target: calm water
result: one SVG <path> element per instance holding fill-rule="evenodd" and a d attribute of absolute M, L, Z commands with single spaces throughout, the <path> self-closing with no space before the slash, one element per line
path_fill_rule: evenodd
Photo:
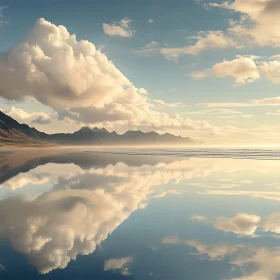
<path fill-rule="evenodd" d="M 239 279 L 246 280 L 280 280 L 280 150 L 238 149 L 234 150 L 218 149 L 193 150 L 189 149 L 142 149 L 120 149 L 96 151 L 90 149 L 72 150 L 61 149 L 41 150 L 0 151 L 0 279 L 76 279 L 102 279 L 217 280 Z"/>

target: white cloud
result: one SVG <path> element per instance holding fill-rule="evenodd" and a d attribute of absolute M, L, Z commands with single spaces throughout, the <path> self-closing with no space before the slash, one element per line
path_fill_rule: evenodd
<path fill-rule="evenodd" d="M 221 63 L 214 65 L 213 70 L 216 76 L 221 78 L 224 77 L 230 76 L 235 78 L 237 83 L 241 84 L 250 83 L 254 81 L 260 77 L 257 67 L 255 63 L 251 58 L 245 57 L 239 57 L 231 61 L 225 61 Z"/>
<path fill-rule="evenodd" d="M 274 60 L 266 62 L 265 63 L 264 61 L 260 67 L 260 69 L 265 75 L 268 80 L 272 82 L 277 84 L 280 83 L 280 61 L 278 60 Z"/>
<path fill-rule="evenodd" d="M 207 217 L 199 215 L 193 215 L 192 217 L 191 215 L 191 220 L 203 223 L 207 222 Z"/>
<path fill-rule="evenodd" d="M 189 112 L 184 112 L 184 114 L 192 115 L 207 114 L 220 114 L 218 115 L 225 114 L 242 114 L 242 112 L 226 108 L 211 108 L 213 109 L 204 110 Z"/>
<path fill-rule="evenodd" d="M 0 271 L 5 271 L 6 270 L 4 265 L 2 264 L 0 264 Z"/>
<path fill-rule="evenodd" d="M 51 120 L 52 120 L 52 116 L 49 114 L 39 112 L 37 113 L 28 113 L 21 109 L 13 106 L 12 107 L 7 109 L 1 110 L 3 112 L 16 120 L 21 123 L 36 124 L 40 124 L 44 125 L 46 124 L 50 124 Z"/>
<path fill-rule="evenodd" d="M 158 46 L 158 42 L 154 41 L 151 41 L 151 42 L 147 44 L 143 47 L 137 50 L 133 50 L 132 53 L 136 55 L 149 56 L 154 56 L 158 54 L 160 50 L 160 48 Z"/>
<path fill-rule="evenodd" d="M 264 46 L 268 45 L 276 47 L 280 46 L 280 22 L 279 17 L 280 5 L 278 0 L 234 0 L 233 2 L 225 1 L 221 4 L 211 3 L 210 6 L 223 8 L 227 9 L 232 10 L 241 14 L 240 20 L 236 21 L 230 21 L 230 26 L 228 32 L 234 36 L 236 36 L 243 40 L 245 44 L 251 43 L 261 45 L 259 46 Z"/>
<path fill-rule="evenodd" d="M 146 46 L 144 47 L 148 48 L 152 48 L 158 46 L 158 42 L 154 41 L 149 42 L 151 43 L 146 44 Z"/>
<path fill-rule="evenodd" d="M 177 107 L 181 107 L 185 106 L 182 102 L 166 103 L 165 101 L 161 100 L 153 99 L 152 101 L 154 102 L 156 106 L 161 107 L 172 107 L 170 108 L 174 107 L 173 108 Z"/>
<path fill-rule="evenodd" d="M 196 36 L 188 37 L 188 39 L 196 40 L 195 44 L 186 46 L 181 48 L 163 48 L 161 49 L 161 53 L 168 59 L 177 59 L 179 56 L 187 54 L 193 55 L 197 55 L 202 52 L 206 50 L 213 49 L 224 49 L 230 47 L 237 47 L 237 43 L 232 39 L 231 38 L 226 36 L 222 31 L 216 31 L 208 30 L 210 31 L 205 31 L 199 32 Z"/>
<path fill-rule="evenodd" d="M 149 19 L 148 22 L 149 24 L 150 22 L 150 24 L 154 22 L 154 20 L 153 19 Z"/>
<path fill-rule="evenodd" d="M 155 130 L 159 129 L 164 130 L 171 128 L 213 132 L 213 128 L 205 121 L 195 121 L 154 111 L 145 90 L 134 86 L 115 66 L 103 53 L 96 49 L 95 45 L 85 40 L 77 41 L 76 36 L 70 34 L 64 26 L 57 26 L 43 19 L 39 19 L 32 30 L 30 30 L 24 41 L 10 50 L 7 56 L 3 55 L 0 61 L 0 95 L 6 99 L 19 100 L 26 96 L 31 96 L 41 103 L 54 109 L 58 113 L 60 118 L 72 119 L 80 124 L 86 124 L 113 129 L 122 128 L 123 130 L 132 129 Z M 122 24 L 129 24 L 125 20 Z"/>
<path fill-rule="evenodd" d="M 280 115 L 280 109 L 279 109 L 274 112 L 268 112 L 265 114 L 272 115 Z"/>
<path fill-rule="evenodd" d="M 128 25 L 130 24 L 132 20 L 128 18 L 122 18 L 120 22 L 116 23 L 110 24 L 103 23 L 103 27 L 104 33 L 110 36 L 131 37 L 133 35 L 135 31 Z"/>
<path fill-rule="evenodd" d="M 275 97 L 266 98 L 262 99 L 254 99 L 247 102 L 240 103 L 236 102 L 224 103 L 225 102 L 217 103 L 200 103 L 197 105 L 201 105 L 204 106 L 208 108 L 223 108 L 221 107 L 229 108 L 248 107 L 256 107 L 275 106 L 280 106 L 280 96 L 277 96 Z"/>
<path fill-rule="evenodd" d="M 229 19 L 229 26 L 225 31 L 217 30 L 212 30 L 202 31 L 193 36 L 187 38 L 195 40 L 194 44 L 189 44 L 183 47 L 163 48 L 159 51 L 168 59 L 173 60 L 177 60 L 180 56 L 188 54 L 191 55 L 196 55 L 204 51 L 214 49 L 218 49 L 235 48 L 239 49 L 244 47 L 258 45 L 263 47 L 266 46 L 280 47 L 280 22 L 279 17 L 280 5 L 278 0 L 240 0 L 226 1 L 224 0 L 223 3 L 214 3 L 204 4 L 205 8 L 213 7 L 217 8 L 217 7 L 231 10 L 240 14 L 240 16 L 238 20 Z"/>
<path fill-rule="evenodd" d="M 195 40 L 195 44 L 177 48 L 165 47 L 166 48 L 159 47 L 157 43 L 153 41 L 149 44 L 139 50 L 134 50 L 133 53 L 135 54 L 148 56 L 162 54 L 166 59 L 173 60 L 177 60 L 180 56 L 188 54 L 191 55 L 197 55 L 202 52 L 208 49 L 224 49 L 230 46 L 234 47 L 237 43 L 234 40 L 227 37 L 225 35 L 222 31 L 204 31 L 200 32 L 195 36 L 188 37 L 188 39 Z"/>
<path fill-rule="evenodd" d="M 255 115 L 249 114 L 234 114 L 236 115 L 221 116 L 218 117 L 221 119 L 226 119 L 241 118 L 250 118 L 254 116 Z"/>
<path fill-rule="evenodd" d="M 278 56 L 271 57 L 269 61 L 256 60 L 260 57 L 252 56 L 237 56 L 235 59 L 221 62 L 216 64 L 211 68 L 196 72 L 193 72 L 190 76 L 194 79 L 202 79 L 208 77 L 219 77 L 217 78 L 233 77 L 236 81 L 237 84 L 242 84 L 251 83 L 259 79 L 260 79 L 262 73 L 270 81 L 274 83 L 280 83 L 280 62 Z"/>
<path fill-rule="evenodd" d="M 224 61 L 220 63 L 215 64 L 211 69 L 207 69 L 199 72 L 195 72 L 191 74 L 191 77 L 195 79 L 201 79 L 210 76 L 215 76 L 219 78 L 232 77 L 235 79 L 237 84 L 242 84 L 251 83 L 260 78 L 260 74 L 259 69 L 252 57 L 237 56 L 237 58 L 233 60 L 229 61 Z"/>
<path fill-rule="evenodd" d="M 223 119 L 243 118 L 250 118 L 254 116 L 251 114 L 245 114 L 240 111 L 233 110 L 229 108 L 221 108 L 217 107 L 219 108 L 212 108 L 205 110 L 201 110 L 189 112 L 184 112 L 179 114 L 188 115 L 218 115 L 218 118 Z"/>

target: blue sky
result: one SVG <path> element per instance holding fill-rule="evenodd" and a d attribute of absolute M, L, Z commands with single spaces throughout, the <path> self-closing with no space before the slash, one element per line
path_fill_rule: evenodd
<path fill-rule="evenodd" d="M 280 101 L 276 98 L 279 94 L 279 61 L 277 55 L 280 44 L 279 17 L 280 9 L 276 0 L 256 1 L 250 0 L 218 1 L 199 0 L 178 1 L 127 1 L 66 1 L 0 0 L 0 36 L 1 40 L 0 51 L 3 57 L 17 57 L 13 48 L 28 40 L 26 36 L 28 32 L 33 32 L 32 44 L 29 41 L 29 50 L 25 50 L 33 60 L 31 64 L 48 78 L 45 82 L 44 96 L 53 90 L 51 98 L 39 97 L 40 86 L 34 85 L 31 91 L 24 76 L 17 89 L 13 88 L 19 78 L 15 72 L 20 72 L 22 61 L 8 65 L 2 63 L 3 79 L 7 85 L 0 87 L 1 104 L 0 108 L 20 121 L 32 124 L 37 128 L 46 132 L 73 131 L 84 125 L 105 127 L 122 132 L 128 129 L 154 130 L 189 136 L 196 139 L 202 139 L 211 144 L 228 144 L 249 145 L 276 145 L 280 139 L 280 132 L 278 122 Z M 76 102 L 55 104 L 55 96 L 62 94 L 60 86 L 70 86 L 67 98 L 75 91 L 82 97 L 85 92 L 73 85 L 75 81 L 64 70 L 56 88 L 50 89 L 50 73 L 35 61 L 30 52 L 31 44 L 40 48 L 46 55 L 46 46 L 41 46 L 37 36 L 45 23 L 34 25 L 40 17 L 56 26 L 62 25 L 67 28 L 69 34 L 76 34 L 76 41 L 87 40 L 95 45 L 96 49 L 113 62 L 115 66 L 133 85 L 137 89 L 144 88 L 148 94 L 135 99 L 127 98 L 124 105 L 123 97 L 120 99 L 96 101 L 94 85 L 92 81 L 86 86 L 91 87 L 91 100 L 87 95 L 88 104 L 81 99 Z M 252 100 L 257 100 L 258 106 L 247 105 Z M 102 77 L 107 77 L 106 71 L 101 67 Z M 55 73 L 57 65 L 53 65 L 51 76 Z M 149 107 L 149 112 L 140 112 L 144 107 Z M 113 94 L 103 91 L 102 96 L 110 96 Z M 87 117 L 80 115 L 86 107 Z M 94 121 L 97 115 L 89 115 L 94 111 L 98 116 L 98 122 Z M 143 119 L 146 114 L 154 121 Z M 113 34 L 109 33 L 117 27 L 118 32 Z M 10 78 L 15 80 L 7 82 L 5 75 Z M 55 51 L 49 57 L 54 61 Z M 46 121 L 37 122 L 38 116 Z M 105 30 L 104 24 L 108 26 L 109 31 Z M 11 73 L 6 69 L 15 69 Z M 225 103 L 243 103 L 238 105 Z M 119 106 L 123 108 L 120 115 Z M 124 33 L 118 33 L 122 29 Z"/>

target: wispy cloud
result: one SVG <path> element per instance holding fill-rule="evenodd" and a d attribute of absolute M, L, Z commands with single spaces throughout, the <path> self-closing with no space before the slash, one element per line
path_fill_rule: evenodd
<path fill-rule="evenodd" d="M 234 78 L 237 84 L 244 84 L 251 83 L 259 79 L 260 79 L 261 66 L 258 65 L 255 61 L 255 57 L 249 56 L 250 57 L 244 56 L 238 56 L 232 60 L 225 60 L 222 62 L 216 64 L 211 68 L 191 73 L 190 76 L 194 79 L 202 79 L 208 77 L 212 77 L 223 78 L 230 77 Z"/>
<path fill-rule="evenodd" d="M 183 47 L 175 48 L 161 48 L 161 54 L 165 56 L 165 58 L 175 60 L 179 58 L 180 56 L 188 54 L 191 55 L 197 55 L 202 52 L 206 50 L 213 49 L 224 49 L 230 47 L 237 47 L 237 42 L 233 39 L 227 36 L 221 31 L 214 31 L 210 30 L 208 31 L 202 31 L 197 34 L 198 35 L 187 37 L 187 39 L 196 41 L 194 42 L 196 43 L 187 45 Z"/>
<path fill-rule="evenodd" d="M 229 244 L 225 243 L 215 244 L 206 244 L 198 240 L 183 240 L 176 237 L 167 237 L 162 240 L 163 244 L 176 246 L 181 245 L 194 248 L 197 251 L 194 255 L 204 260 L 211 261 L 225 261 L 234 268 L 239 268 L 241 273 L 240 277 L 234 279 L 244 280 L 257 279 L 276 280 L 280 272 L 280 260 L 279 247 L 267 248 L 256 246 L 240 244 Z M 249 266 L 251 269 L 247 270 Z"/>
<path fill-rule="evenodd" d="M 181 113 L 183 114 L 192 115 L 215 114 L 242 114 L 242 112 L 230 109 L 224 108 L 215 108 L 211 109 L 197 111 L 187 112 Z"/>
<path fill-rule="evenodd" d="M 275 96 L 277 97 L 273 97 L 261 99 L 254 99 L 247 102 L 230 102 L 210 103 L 200 103 L 197 105 L 200 105 L 209 108 L 229 108 L 248 107 L 256 107 L 275 106 L 280 106 L 280 96 Z"/>
<path fill-rule="evenodd" d="M 0 271 L 5 271 L 6 269 L 4 265 L 2 264 L 0 264 Z"/>
<path fill-rule="evenodd" d="M 7 23 L 7 22 L 4 18 L 3 13 L 4 9 L 8 8 L 6 7 L 8 6 L 0 6 L 0 26 Z"/>
<path fill-rule="evenodd" d="M 152 56 L 157 55 L 160 53 L 159 43 L 155 41 L 152 41 L 148 43 L 143 47 L 137 50 L 133 50 L 132 53 L 136 55 L 148 56 Z"/>
<path fill-rule="evenodd" d="M 111 24 L 103 23 L 103 27 L 104 33 L 110 36 L 114 36 L 127 37 L 127 38 L 133 36 L 133 34 L 136 32 L 130 26 L 130 24 L 132 20 L 128 18 L 124 18 L 119 21 L 121 22 L 115 22 Z"/>
<path fill-rule="evenodd" d="M 152 99 L 153 103 L 159 107 L 169 107 L 171 108 L 174 107 L 172 108 L 181 107 L 187 106 L 185 105 L 181 102 L 168 103 L 162 100 L 153 99 L 153 101 Z"/>

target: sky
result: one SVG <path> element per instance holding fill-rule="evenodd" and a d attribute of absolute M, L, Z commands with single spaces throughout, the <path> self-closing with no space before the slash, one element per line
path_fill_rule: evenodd
<path fill-rule="evenodd" d="M 83 126 L 98 127 L 122 133 L 128 130 L 156 131 L 160 133 L 168 132 L 177 135 L 188 136 L 196 140 L 201 140 L 210 145 L 267 146 L 280 145 L 280 96 L 279 92 L 280 74 L 280 2 L 276 0 L 173 0 L 132 0 L 80 0 L 41 1 L 29 0 L 0 0 L 0 109 L 5 113 L 46 133 L 73 132 Z"/>

